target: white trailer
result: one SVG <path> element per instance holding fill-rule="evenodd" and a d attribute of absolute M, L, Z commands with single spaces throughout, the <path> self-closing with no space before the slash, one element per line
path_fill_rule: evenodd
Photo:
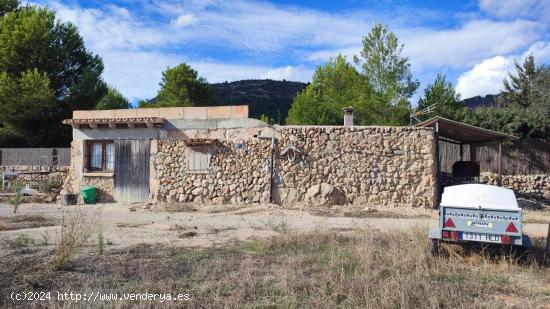
<path fill-rule="evenodd" d="M 529 248 L 531 244 L 530 238 L 522 233 L 522 210 L 518 205 L 515 195 L 512 190 L 496 186 L 477 184 L 464 184 L 466 185 L 449 186 L 444 189 L 439 209 L 439 227 L 429 229 L 429 237 L 436 247 L 442 241 L 462 243 L 475 242 L 488 243 L 512 246 L 519 248 Z"/>

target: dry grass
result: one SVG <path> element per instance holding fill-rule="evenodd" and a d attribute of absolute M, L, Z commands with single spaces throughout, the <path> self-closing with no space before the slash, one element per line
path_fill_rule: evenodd
<path fill-rule="evenodd" d="M 523 210 L 523 223 L 525 224 L 529 223 L 550 224 L 550 210 L 546 209 L 541 209 L 543 210 Z"/>
<path fill-rule="evenodd" d="M 274 218 L 269 218 L 268 220 L 262 221 L 264 220 L 260 220 L 257 222 L 251 223 L 249 224 L 250 228 L 254 229 L 255 230 L 271 230 L 280 233 L 287 233 L 289 230 L 289 224 L 287 220 L 283 218 L 282 219 Z"/>
<path fill-rule="evenodd" d="M 246 211 L 252 206 L 239 204 L 239 205 L 228 204 L 224 205 L 199 205 L 195 203 L 167 203 L 163 205 L 163 211 L 170 212 L 195 212 L 199 211 L 203 213 L 211 213 L 209 214 L 224 213 L 235 212 L 244 210 L 246 214 Z M 260 211 L 262 210 L 255 209 L 248 212 L 251 213 Z"/>
<path fill-rule="evenodd" d="M 200 234 L 206 235 L 223 233 L 226 232 L 236 230 L 237 228 L 231 226 L 223 227 L 210 227 L 204 230 L 199 230 L 197 226 L 188 226 L 184 224 L 183 225 L 179 224 L 173 224 L 169 229 L 169 231 L 173 231 L 178 232 L 178 238 L 187 238 L 194 237 Z"/>
<path fill-rule="evenodd" d="M 9 258 L 19 263 L 9 263 L 0 269 L 0 294 L 5 295 L 12 290 L 93 291 L 124 293 L 148 291 L 152 293 L 190 293 L 191 301 L 186 304 L 195 307 L 221 307 L 346 308 L 487 308 L 547 306 L 550 302 L 550 270 L 536 263 L 524 267 L 506 258 L 488 258 L 475 254 L 445 257 L 432 257 L 429 251 L 429 243 L 424 232 L 417 231 L 411 234 L 374 232 L 360 232 L 345 236 L 332 232 L 321 232 L 309 234 L 282 234 L 269 239 L 258 239 L 217 248 L 200 249 L 142 245 L 123 250 L 112 250 L 103 255 L 88 253 L 75 258 L 70 269 L 56 272 L 43 270 L 29 271 L 42 260 L 50 257 L 49 253 L 18 254 Z M 128 303 L 122 306 L 136 305 L 147 307 L 158 305 L 178 307 L 182 304 Z M 0 306 L 7 304 L 7 298 L 0 298 Z M 113 302 L 93 305 L 114 306 Z"/>
<path fill-rule="evenodd" d="M 121 222 L 116 224 L 116 226 L 119 228 L 136 228 L 144 226 L 148 224 L 147 222 Z"/>
<path fill-rule="evenodd" d="M 5 217 L 0 218 L 0 231 L 18 230 L 50 226 L 54 226 L 59 224 L 58 220 L 52 218 L 48 218 L 40 215 L 19 215 L 15 216 Z"/>
<path fill-rule="evenodd" d="M 100 214 L 89 217 L 83 208 L 77 208 L 77 210 L 73 212 L 64 214 L 62 221 L 60 233 L 60 239 L 52 263 L 53 269 L 58 270 L 62 270 L 68 268 L 72 259 L 79 253 L 92 235 L 93 232 L 97 227 Z"/>
<path fill-rule="evenodd" d="M 370 209 L 360 208 L 346 208 L 344 209 L 336 207 L 315 207 L 313 208 L 306 208 L 307 211 L 313 215 L 317 216 L 336 217 L 366 218 L 381 218 L 404 219 L 428 219 L 433 217 L 436 212 L 425 209 L 411 209 L 407 212 L 402 209 L 391 211 L 387 209 L 383 210 L 371 208 Z"/>

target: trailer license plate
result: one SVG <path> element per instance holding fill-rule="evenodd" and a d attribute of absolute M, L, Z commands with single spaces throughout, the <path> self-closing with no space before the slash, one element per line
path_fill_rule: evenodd
<path fill-rule="evenodd" d="M 497 243 L 501 243 L 501 239 L 500 235 L 487 234 L 481 233 L 476 233 L 462 232 L 461 235 L 461 239 L 464 240 L 471 241 L 486 242 Z"/>

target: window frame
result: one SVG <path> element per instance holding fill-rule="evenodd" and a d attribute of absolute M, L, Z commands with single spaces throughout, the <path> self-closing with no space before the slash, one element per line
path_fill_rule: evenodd
<path fill-rule="evenodd" d="M 87 160 L 86 164 L 87 168 L 90 172 L 114 172 L 115 167 L 113 161 L 113 169 L 108 171 L 107 166 L 107 145 L 112 144 L 113 149 L 113 153 L 115 152 L 114 145 L 114 140 L 88 140 L 87 143 Z M 95 144 L 101 144 L 101 168 L 92 168 L 92 146 Z"/>

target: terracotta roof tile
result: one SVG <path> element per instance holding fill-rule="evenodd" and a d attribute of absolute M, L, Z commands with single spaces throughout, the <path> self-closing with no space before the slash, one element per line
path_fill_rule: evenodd
<path fill-rule="evenodd" d="M 63 120 L 63 124 L 114 124 L 135 123 L 133 124 L 140 123 L 148 123 L 161 124 L 165 122 L 165 118 L 155 117 L 133 117 L 131 118 L 103 118 L 81 119 L 69 119 Z"/>

